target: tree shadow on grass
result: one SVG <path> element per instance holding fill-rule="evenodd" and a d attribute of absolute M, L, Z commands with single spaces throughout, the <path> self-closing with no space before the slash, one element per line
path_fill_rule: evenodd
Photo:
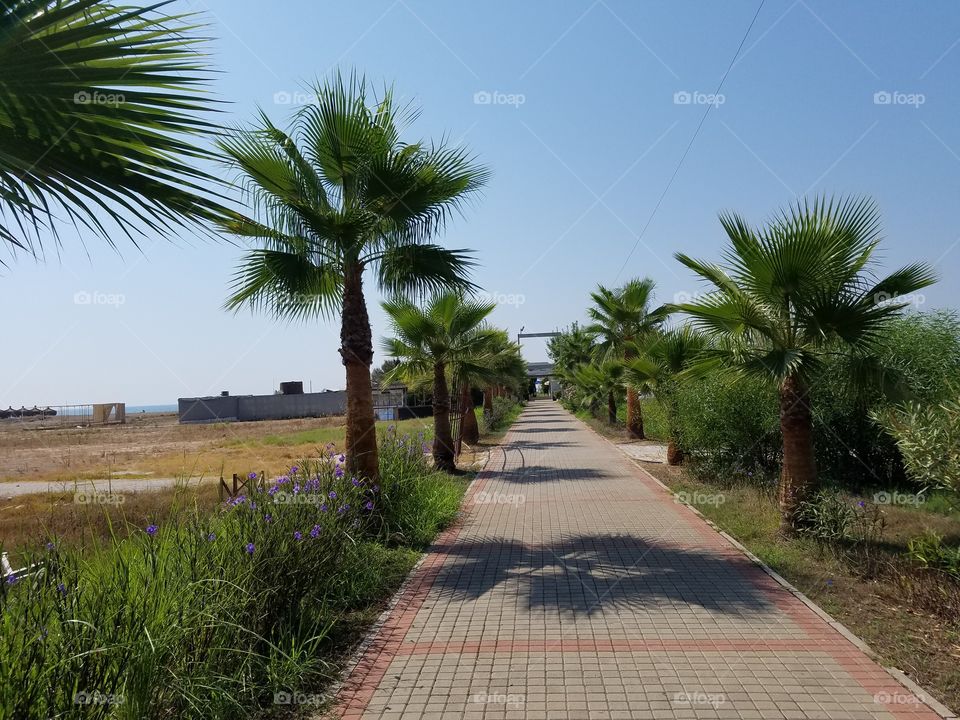
<path fill-rule="evenodd" d="M 434 583 L 434 590 L 461 599 L 476 599 L 492 591 L 511 595 L 518 592 L 521 602 L 530 608 L 592 615 L 605 610 L 638 611 L 656 606 L 676 615 L 691 605 L 726 615 L 767 614 L 777 611 L 772 602 L 748 577 L 753 566 L 746 556 L 717 554 L 705 549 L 691 550 L 627 535 L 598 534 L 573 536 L 548 545 L 531 547 L 513 540 L 493 538 L 478 538 L 439 546 L 437 550 L 449 556 Z"/>

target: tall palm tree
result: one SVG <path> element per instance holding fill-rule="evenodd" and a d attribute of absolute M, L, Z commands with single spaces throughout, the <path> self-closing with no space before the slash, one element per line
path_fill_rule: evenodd
<path fill-rule="evenodd" d="M 363 78 L 351 77 L 347 82 L 340 75 L 315 88 L 316 101 L 297 112 L 289 133 L 277 128 L 262 112 L 253 128 L 238 131 L 221 144 L 231 166 L 239 173 L 259 220 L 245 219 L 223 224 L 224 231 L 259 244 L 240 262 L 226 307 L 235 310 L 245 305 L 291 319 L 341 315 L 341 359 L 345 366 L 347 399 L 346 456 L 351 473 L 374 479 L 379 474 L 370 371 L 374 347 L 362 282 L 367 269 L 375 286 L 386 293 L 416 293 L 471 287 L 466 274 L 473 264 L 466 251 L 446 249 L 429 241 L 489 176 L 463 149 L 428 143 L 406 144 L 400 140 L 400 131 L 417 113 L 409 108 L 398 108 L 389 89 L 377 100 Z"/>
<path fill-rule="evenodd" d="M 188 222 L 223 216 L 227 212 L 210 189 L 218 187 L 218 181 L 202 170 L 200 160 L 212 158 L 212 152 L 196 144 L 196 136 L 214 133 L 218 125 L 203 117 L 216 107 L 203 87 L 210 74 L 201 52 L 203 41 L 195 15 L 165 15 L 157 11 L 167 2 L 147 7 L 118 6 L 102 0 L 9 0 L 0 5 L 0 215 L 0 243 L 35 254 L 42 247 L 45 233 L 57 241 L 59 221 L 66 220 L 111 242 L 117 227 L 134 241 L 147 230 L 164 233 Z"/>
<path fill-rule="evenodd" d="M 780 213 L 764 228 L 752 228 L 737 214 L 722 214 L 720 220 L 730 242 L 723 266 L 676 254 L 677 259 L 716 288 L 699 301 L 673 306 L 691 316 L 697 325 L 717 340 L 705 352 L 705 367 L 758 375 L 779 387 L 783 461 L 779 494 L 783 534 L 793 534 L 798 528 L 798 508 L 815 490 L 817 477 L 812 430 L 810 388 L 826 355 L 841 353 L 849 357 L 852 374 L 848 382 L 860 384 L 878 379 L 877 344 L 885 325 L 906 307 L 894 299 L 935 283 L 934 271 L 923 263 L 914 263 L 878 280 L 872 256 L 880 241 L 879 214 L 871 200 L 854 198 L 816 199 L 812 202 L 803 201 Z M 844 380 L 831 376 L 831 383 Z"/>
<path fill-rule="evenodd" d="M 482 362 L 497 331 L 485 326 L 486 318 L 495 310 L 496 304 L 465 298 L 460 292 L 447 291 L 436 294 L 423 308 L 406 299 L 399 299 L 383 303 L 395 336 L 383 340 L 382 347 L 387 355 L 398 360 L 399 364 L 385 374 L 384 383 L 402 380 L 415 386 L 428 382 L 432 383 L 434 431 L 433 456 L 436 468 L 448 471 L 455 471 L 454 447 L 450 424 L 450 378 L 460 380 L 468 377 Z"/>
<path fill-rule="evenodd" d="M 596 292 L 592 293 L 593 306 L 587 310 L 593 323 L 586 329 L 599 340 L 596 350 L 601 360 L 632 360 L 634 343 L 641 342 L 661 325 L 664 319 L 661 311 L 650 309 L 655 283 L 651 278 L 631 279 L 620 288 L 610 289 L 599 284 Z M 627 431 L 631 438 L 644 438 L 642 411 L 639 401 L 639 388 L 632 383 L 627 386 Z"/>

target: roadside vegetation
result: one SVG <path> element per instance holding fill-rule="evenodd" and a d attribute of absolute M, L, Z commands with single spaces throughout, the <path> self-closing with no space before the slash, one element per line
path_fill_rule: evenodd
<path fill-rule="evenodd" d="M 934 281 L 930 269 L 918 263 L 880 278 L 870 262 L 879 244 L 879 215 L 870 201 L 821 199 L 789 209 L 764 228 L 753 228 L 736 214 L 720 218 L 729 242 L 724 265 L 677 258 L 715 288 L 686 303 L 634 306 L 634 317 L 619 316 L 621 334 L 633 338 L 628 350 L 610 356 L 609 328 L 573 326 L 549 344 L 563 381 L 559 400 L 603 434 L 624 443 L 634 436 L 623 408 L 632 388 L 641 390 L 645 435 L 668 445 L 668 464 L 643 466 L 874 646 L 887 662 L 905 670 L 949 705 L 960 705 L 960 620 L 960 391 L 960 320 L 953 312 L 917 312 L 909 309 L 919 290 Z M 592 298 L 594 306 L 631 291 L 632 281 L 619 290 L 600 289 Z M 628 332 L 646 323 L 645 332 Z"/>

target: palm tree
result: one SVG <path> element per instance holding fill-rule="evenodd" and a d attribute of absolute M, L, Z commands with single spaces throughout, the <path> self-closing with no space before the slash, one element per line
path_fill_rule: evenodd
<path fill-rule="evenodd" d="M 346 369 L 347 412 L 345 445 L 349 470 L 357 476 L 376 478 L 379 474 L 370 370 L 374 347 L 362 282 L 366 270 L 370 269 L 374 285 L 386 293 L 420 293 L 452 288 L 470 288 L 466 273 L 473 264 L 467 252 L 446 249 L 429 241 L 489 176 L 462 150 L 441 144 L 404 144 L 399 137 L 401 126 L 417 115 L 413 110 L 396 108 L 389 88 L 380 99 L 371 97 L 366 81 L 352 76 L 348 82 L 338 75 L 315 89 L 316 101 L 297 112 L 290 133 L 277 128 L 262 112 L 254 127 L 238 131 L 221 144 L 231 166 L 240 174 L 259 220 L 244 219 L 222 225 L 225 231 L 260 244 L 248 252 L 237 270 L 227 310 L 248 306 L 291 319 L 341 315 L 341 357 Z"/>
<path fill-rule="evenodd" d="M 0 205 L 13 217 L 0 220 L 0 241 L 13 249 L 36 254 L 47 232 L 57 241 L 59 220 L 71 222 L 113 243 L 113 231 L 118 228 L 136 243 L 135 236 L 148 230 L 165 233 L 185 223 L 223 216 L 227 212 L 208 189 L 219 182 L 199 168 L 213 153 L 196 145 L 194 138 L 217 131 L 214 121 L 201 117 L 216 107 L 203 88 L 210 74 L 200 51 L 202 42 L 195 15 L 166 16 L 156 11 L 163 3 L 145 8 L 116 6 L 101 0 L 10 0 L 0 5 Z"/>
<path fill-rule="evenodd" d="M 667 451 L 668 465 L 679 465 L 684 456 L 677 440 L 677 414 L 675 393 L 680 374 L 689 368 L 696 360 L 706 345 L 707 338 L 690 325 L 686 324 L 651 335 L 645 343 L 639 344 L 634 352 L 635 358 L 626 364 L 626 379 L 635 387 L 645 386 L 651 389 L 664 412 L 670 434 Z"/>
<path fill-rule="evenodd" d="M 496 304 L 466 298 L 456 290 L 437 293 L 423 308 L 408 299 L 399 299 L 382 303 L 395 336 L 383 340 L 382 347 L 387 355 L 398 360 L 399 364 L 385 374 L 384 383 L 402 380 L 414 386 L 432 382 L 433 402 L 434 436 L 432 452 L 436 468 L 448 471 L 455 471 L 454 447 L 450 424 L 450 379 L 465 381 L 482 362 L 497 331 L 485 326 L 485 319 L 495 310 Z"/>
<path fill-rule="evenodd" d="M 818 198 L 811 203 L 803 200 L 777 216 L 764 228 L 752 228 L 737 214 L 722 214 L 720 219 L 731 245 L 725 255 L 726 267 L 677 254 L 678 260 L 717 288 L 702 299 L 673 307 L 690 315 L 698 326 L 717 340 L 705 353 L 704 367 L 762 376 L 779 388 L 783 459 L 779 496 L 784 534 L 793 534 L 798 528 L 798 509 L 815 489 L 817 476 L 812 431 L 811 385 L 825 356 L 843 354 L 849 358 L 853 376 L 848 381 L 860 385 L 877 378 L 878 363 L 875 354 L 882 330 L 905 306 L 894 299 L 932 284 L 936 276 L 926 264 L 915 263 L 877 280 L 872 256 L 880 241 L 880 219 L 874 204 L 866 199 L 845 198 L 835 199 Z"/>
<path fill-rule="evenodd" d="M 641 342 L 661 325 L 664 319 L 662 313 L 650 309 L 655 283 L 651 278 L 631 279 L 620 288 L 612 289 L 599 285 L 597 291 L 591 294 L 594 305 L 587 311 L 593 323 L 586 329 L 599 340 L 596 350 L 600 360 L 632 360 L 634 343 Z M 642 411 L 639 401 L 639 388 L 631 383 L 627 387 L 627 431 L 631 438 L 644 438 Z"/>
<path fill-rule="evenodd" d="M 622 361 L 614 360 L 606 360 L 598 364 L 594 363 L 585 364 L 578 367 L 572 372 L 572 378 L 579 391 L 582 404 L 590 409 L 594 416 L 599 416 L 599 409 L 606 401 L 608 421 L 611 425 L 617 422 L 617 408 L 616 397 L 622 393 L 625 387 L 626 366 Z"/>

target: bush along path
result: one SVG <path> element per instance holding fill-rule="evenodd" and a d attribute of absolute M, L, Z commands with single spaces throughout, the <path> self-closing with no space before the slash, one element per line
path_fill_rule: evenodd
<path fill-rule="evenodd" d="M 949 712 L 875 663 L 858 641 L 765 572 L 741 550 L 556 403 L 538 400 L 529 405 L 468 492 L 463 518 L 439 537 L 348 675 L 332 714 L 343 719 L 467 718 L 587 719 L 753 718 L 927 720 L 949 717 Z"/>

